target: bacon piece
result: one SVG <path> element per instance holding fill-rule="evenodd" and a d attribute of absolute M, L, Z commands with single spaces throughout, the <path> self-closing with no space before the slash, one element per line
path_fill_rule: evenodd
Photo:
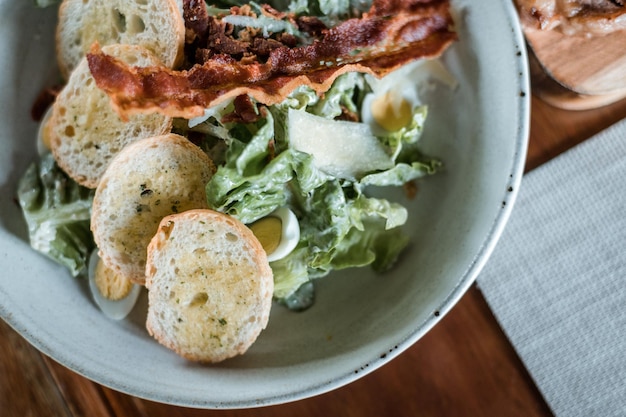
<path fill-rule="evenodd" d="M 186 43 L 190 44 L 194 42 L 196 39 L 204 37 L 208 28 L 209 18 L 208 12 L 207 12 L 205 0 L 183 0 L 183 15 L 185 23 L 186 33 Z"/>
<path fill-rule="evenodd" d="M 95 44 L 88 56 L 89 66 L 98 86 L 108 94 L 119 113 L 124 117 L 137 113 L 158 112 L 175 117 L 191 118 L 203 114 L 204 109 L 228 99 L 247 94 L 259 102 L 268 105 L 279 103 L 298 86 L 307 85 L 320 94 L 328 90 L 335 79 L 343 73 L 355 71 L 381 76 L 413 60 L 438 56 L 457 38 L 450 13 L 448 0 L 375 0 L 370 11 L 359 18 L 349 19 L 332 28 L 325 30 L 311 44 L 293 47 L 283 45 L 270 48 L 266 62 L 239 60 L 226 53 L 210 54 L 202 65 L 196 65 L 188 70 L 176 71 L 161 67 L 133 68 L 105 54 Z"/>
<path fill-rule="evenodd" d="M 233 100 L 234 108 L 233 112 L 224 116 L 221 121 L 223 123 L 237 122 L 238 123 L 253 123 L 257 121 L 262 117 L 264 117 L 257 108 L 248 95 L 239 95 Z"/>

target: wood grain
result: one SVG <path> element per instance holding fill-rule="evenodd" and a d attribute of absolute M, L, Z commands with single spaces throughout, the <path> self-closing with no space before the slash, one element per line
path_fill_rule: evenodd
<path fill-rule="evenodd" d="M 73 416 L 66 403 L 40 353 L 35 350 L 31 345 L 8 326 L 4 321 L 0 320 L 0 371 L 0 415 L 10 417 L 16 416 L 51 417 L 69 417 Z"/>
<path fill-rule="evenodd" d="M 626 84 L 626 31 L 619 31 L 603 36 L 586 37 L 582 36 L 565 35 L 556 30 L 541 31 L 537 30 L 526 30 L 525 35 L 528 43 L 548 74 L 558 81 L 565 87 L 581 94 L 594 95 L 609 94 L 619 90 L 626 90 Z"/>
<path fill-rule="evenodd" d="M 470 416 L 551 417 L 551 412 L 493 316 L 478 289 L 473 286 L 455 308 L 421 340 L 386 366 L 341 389 L 312 398 L 288 404 L 249 410 L 199 410 L 160 404 L 126 395 L 98 385 L 44 357 L 5 324 L 0 322 L 0 411 L 2 417 L 44 416 L 79 417 L 160 417 L 247 416 L 264 417 L 333 415 L 371 417 L 383 415 L 400 416 Z M 529 149 L 526 170 L 533 169 L 626 116 L 626 99 L 600 109 L 573 112 L 550 106 L 533 96 Z"/>
<path fill-rule="evenodd" d="M 626 117 L 626 98 L 610 105 L 599 108 L 573 112 L 549 105 L 533 95 L 532 102 L 532 110 L 529 145 L 526 166 L 527 171 L 544 163 L 570 148 L 589 138 L 609 126 Z"/>
<path fill-rule="evenodd" d="M 586 37 L 582 36 L 566 35 L 556 30 L 545 31 L 527 28 L 524 30 L 531 57 L 531 69 L 534 75 L 533 89 L 537 95 L 553 105 L 570 110 L 584 110 L 604 106 L 620 100 L 626 96 L 626 31 L 619 31 L 603 36 Z"/>

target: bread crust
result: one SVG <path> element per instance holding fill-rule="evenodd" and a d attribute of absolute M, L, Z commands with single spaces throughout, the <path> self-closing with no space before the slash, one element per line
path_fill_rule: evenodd
<path fill-rule="evenodd" d="M 125 147 L 113 160 L 105 172 L 96 190 L 92 207 L 91 228 L 101 258 L 105 265 L 136 283 L 143 284 L 145 280 L 145 265 L 147 254 L 147 247 L 158 228 L 160 220 L 167 215 L 192 209 L 207 207 L 205 186 L 215 171 L 215 167 L 207 155 L 199 148 L 184 137 L 174 134 L 160 136 L 143 139 Z"/>
<path fill-rule="evenodd" d="M 149 303 L 146 329 L 160 343 L 186 359 L 206 363 L 215 363 L 245 353 L 256 340 L 268 322 L 272 303 L 273 285 L 273 275 L 266 255 L 260 243 L 248 227 L 232 217 L 209 209 L 191 210 L 163 218 L 149 246 L 146 267 L 146 285 L 148 289 Z"/>
<path fill-rule="evenodd" d="M 101 46 L 120 43 L 141 45 L 152 51 L 165 66 L 174 68 L 182 63 L 184 55 L 185 26 L 178 0 L 147 0 L 143 2 L 120 0 L 63 0 L 59 7 L 56 41 L 57 59 L 61 73 L 66 80 L 96 40 Z"/>
<path fill-rule="evenodd" d="M 95 188 L 112 158 L 127 145 L 142 138 L 167 134 L 172 128 L 172 118 L 155 113 L 151 114 L 135 115 L 123 121 L 113 108 L 107 95 L 97 87 L 89 70 L 86 58 L 83 58 L 54 102 L 51 117 L 46 126 L 50 141 L 51 150 L 59 166 L 75 181 L 88 188 Z M 126 62 L 141 66 L 156 65 L 159 61 L 149 50 L 137 45 L 114 44 L 103 47 L 104 51 Z"/>

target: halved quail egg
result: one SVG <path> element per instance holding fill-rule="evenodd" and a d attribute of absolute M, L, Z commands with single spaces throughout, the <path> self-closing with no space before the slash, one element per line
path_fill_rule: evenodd
<path fill-rule="evenodd" d="M 281 207 L 276 210 L 267 216 L 260 219 L 249 225 L 250 228 L 262 245 L 267 254 L 269 263 L 283 258 L 293 251 L 300 239 L 300 231 L 298 219 L 294 213 L 287 207 Z"/>
<path fill-rule="evenodd" d="M 368 94 L 364 99 L 361 112 L 362 121 L 369 125 L 375 135 L 385 135 L 400 130 L 411 122 L 415 108 L 421 105 L 420 94 L 424 88 L 431 88 L 429 81 L 435 80 L 451 88 L 456 87 L 456 81 L 440 61 L 435 60 L 418 60 L 386 75 L 385 77 L 378 79 L 368 75 L 368 83 L 372 89 L 372 93 Z"/>
<path fill-rule="evenodd" d="M 110 318 L 116 320 L 120 320 L 126 317 L 132 310 L 140 294 L 141 286 L 133 283 L 125 277 L 108 268 L 102 261 L 98 254 L 97 247 L 91 254 L 88 267 L 88 271 L 89 287 L 95 302 L 103 313 Z"/>
<path fill-rule="evenodd" d="M 52 113 L 52 106 L 50 106 L 45 113 L 39 125 L 37 134 L 36 143 L 37 150 L 39 155 L 42 156 L 50 152 L 50 144 L 49 123 Z"/>

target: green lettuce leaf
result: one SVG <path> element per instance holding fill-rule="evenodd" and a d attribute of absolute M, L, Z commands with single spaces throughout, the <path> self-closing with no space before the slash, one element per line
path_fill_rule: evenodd
<path fill-rule="evenodd" d="M 409 163 L 398 163 L 393 167 L 385 171 L 369 174 L 363 177 L 360 182 L 360 186 L 401 186 L 406 183 L 423 177 L 428 175 L 432 175 L 439 171 L 442 166 L 441 161 L 437 159 L 428 157 L 421 155 L 419 160 Z"/>
<path fill-rule="evenodd" d="M 304 14 L 315 15 L 323 18 L 330 25 L 336 24 L 340 20 L 352 17 L 360 16 L 364 12 L 370 9 L 372 2 L 371 0 L 292 0 L 286 7 L 286 9 L 297 14 Z M 275 7 L 284 10 L 286 1 L 274 0 L 269 2 Z"/>
<path fill-rule="evenodd" d="M 424 124 L 426 120 L 428 112 L 427 106 L 419 106 L 414 110 L 410 123 L 405 127 L 380 138 L 389 147 L 394 159 L 401 162 L 411 161 L 415 156 L 415 152 L 417 149 L 417 144 L 422 135 Z"/>
<path fill-rule="evenodd" d="M 354 72 L 349 72 L 338 77 L 335 81 L 332 86 L 324 95 L 322 99 L 307 108 L 307 112 L 330 119 L 334 119 L 342 114 L 344 108 L 351 112 L 358 112 L 358 105 L 355 101 L 356 93 L 363 90 L 364 86 L 364 78 L 362 74 Z"/>
<path fill-rule="evenodd" d="M 414 111 L 411 122 L 408 126 L 380 138 L 389 149 L 395 162 L 395 166 L 387 170 L 368 174 L 360 180 L 360 186 L 401 186 L 406 183 L 438 172 L 443 165 L 439 159 L 430 157 L 422 153 L 418 145 L 419 140 L 422 134 L 428 111 L 427 106 L 418 106 Z"/>
<path fill-rule="evenodd" d="M 287 205 L 292 193 L 291 183 L 297 175 L 298 184 L 293 186 L 305 194 L 327 181 L 327 176 L 313 167 L 311 156 L 294 150 L 286 150 L 272 158 L 272 148 L 274 141 L 274 117 L 268 112 L 257 131 L 247 142 L 240 140 L 233 140 L 227 152 L 225 165 L 220 166 L 205 188 L 210 208 L 229 214 L 247 224 L 267 215 L 279 207 Z"/>
<path fill-rule="evenodd" d="M 285 299 L 289 297 L 299 288 L 310 280 L 307 262 L 308 254 L 308 247 L 300 246 L 295 249 L 286 257 L 271 263 L 271 267 L 274 274 L 274 297 L 278 299 Z"/>
<path fill-rule="evenodd" d="M 235 126 L 230 131 L 225 163 L 220 166 L 206 188 L 209 205 L 213 208 L 231 215 L 248 224 L 286 205 L 299 217 L 300 239 L 295 250 L 284 258 L 271 263 L 275 285 L 274 297 L 289 308 L 299 310 L 307 307 L 314 299 L 312 282 L 336 270 L 369 266 L 376 271 L 385 271 L 393 265 L 407 245 L 409 240 L 402 228 L 408 217 L 407 209 L 398 203 L 385 199 L 368 196 L 368 187 L 401 186 L 407 182 L 436 172 L 441 164 L 438 160 L 423 155 L 417 146 L 427 114 L 426 106 L 417 108 L 410 125 L 385 137 L 378 138 L 393 159 L 393 167 L 368 173 L 360 179 L 338 179 L 323 172 L 314 165 L 313 156 L 290 147 L 290 134 L 286 117 L 291 109 L 303 110 L 332 121 L 345 110 L 358 109 L 363 92 L 368 88 L 360 74 L 347 74 L 338 79 L 329 91 L 320 98 L 307 87 L 299 88 L 280 104 L 262 109 L 263 118 L 254 125 Z"/>
<path fill-rule="evenodd" d="M 400 254 L 409 243 L 409 238 L 400 228 L 386 229 L 383 220 L 375 218 L 371 218 L 363 221 L 367 225 L 362 229 L 352 228 L 336 248 L 334 256 L 330 265 L 332 269 L 338 270 L 353 267 L 370 265 L 375 272 L 384 272 L 392 267 Z"/>
<path fill-rule="evenodd" d="M 86 267 L 89 254 L 95 247 L 90 229 L 90 212 L 94 192 L 77 184 L 66 175 L 56 164 L 51 154 L 45 154 L 39 164 L 32 164 L 27 170 L 18 184 L 18 199 L 28 226 L 30 243 L 33 248 L 67 268 L 73 276 L 79 275 Z"/>
<path fill-rule="evenodd" d="M 365 220 L 372 218 L 376 218 L 384 220 L 383 229 L 388 230 L 401 226 L 406 223 L 408 217 L 408 213 L 405 207 L 397 203 L 391 202 L 386 199 L 367 197 L 362 194 L 350 201 L 349 208 L 352 226 L 361 231 L 365 230 Z"/>

